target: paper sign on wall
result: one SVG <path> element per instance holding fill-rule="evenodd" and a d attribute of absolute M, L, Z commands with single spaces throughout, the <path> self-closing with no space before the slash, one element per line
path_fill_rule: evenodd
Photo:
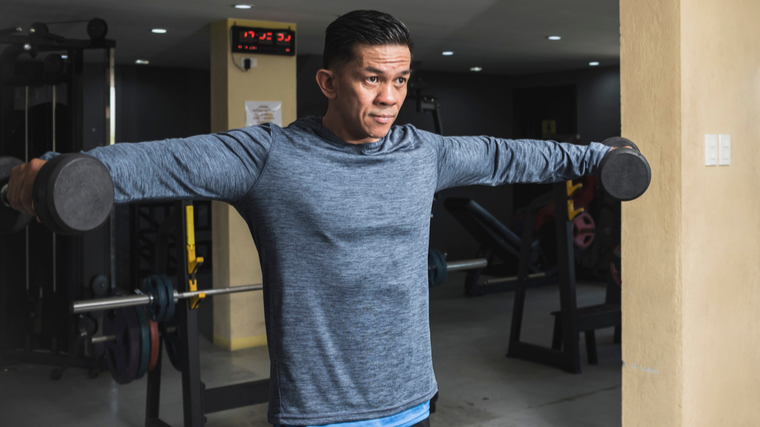
<path fill-rule="evenodd" d="M 246 115 L 246 126 L 253 126 L 269 122 L 282 127 L 282 102 L 245 101 Z"/>

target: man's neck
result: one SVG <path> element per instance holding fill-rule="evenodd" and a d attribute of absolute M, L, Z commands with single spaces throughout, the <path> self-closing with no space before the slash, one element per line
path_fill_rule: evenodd
<path fill-rule="evenodd" d="M 359 139 L 358 137 L 352 135 L 339 116 L 329 109 L 322 119 L 322 125 L 342 140 L 351 144 L 362 144 L 376 142 L 380 140 L 379 138 L 370 139 L 370 138 Z"/>

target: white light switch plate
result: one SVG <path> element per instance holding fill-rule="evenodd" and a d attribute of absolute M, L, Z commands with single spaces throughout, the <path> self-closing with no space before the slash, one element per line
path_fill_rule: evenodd
<path fill-rule="evenodd" d="M 731 140 L 730 135 L 725 134 L 721 134 L 719 137 L 719 165 L 730 165 L 731 161 Z"/>
<path fill-rule="evenodd" d="M 705 166 L 716 166 L 718 161 L 718 135 L 712 134 L 705 134 Z"/>

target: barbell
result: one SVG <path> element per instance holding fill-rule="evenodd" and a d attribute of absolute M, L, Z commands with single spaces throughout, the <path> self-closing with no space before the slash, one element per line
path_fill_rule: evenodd
<path fill-rule="evenodd" d="M 155 321 L 173 320 L 167 316 L 170 305 L 176 304 L 179 300 L 197 297 L 203 298 L 216 295 L 229 294 L 259 290 L 263 290 L 263 285 L 259 284 L 213 289 L 198 291 L 179 292 L 172 287 L 170 279 L 166 276 L 150 276 L 143 284 L 141 294 L 75 301 L 71 303 L 70 308 L 71 313 L 75 314 L 103 310 L 108 310 L 127 307 L 148 306 L 149 311 L 154 310 Z M 156 284 L 153 288 L 148 288 L 147 283 Z M 163 309 L 156 306 L 160 304 L 164 304 Z M 157 316 L 161 313 L 165 313 L 161 316 Z"/>
<path fill-rule="evenodd" d="M 161 275 L 154 275 L 147 278 L 142 284 L 140 294 L 119 296 L 77 301 L 72 302 L 70 308 L 73 314 L 104 310 L 108 310 L 103 317 L 103 335 L 90 338 L 93 344 L 103 343 L 106 362 L 113 379 L 120 384 L 125 384 L 142 377 L 156 366 L 161 337 L 165 345 L 168 358 L 177 370 L 181 370 L 182 364 L 179 352 L 179 337 L 181 332 L 178 324 L 173 321 L 175 305 L 179 300 L 197 297 L 204 298 L 210 296 L 260 290 L 264 287 L 259 284 L 199 291 L 179 292 L 174 289 L 170 277 Z"/>

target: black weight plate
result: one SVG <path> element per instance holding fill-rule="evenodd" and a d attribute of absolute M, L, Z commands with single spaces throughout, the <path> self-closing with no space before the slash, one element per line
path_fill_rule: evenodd
<path fill-rule="evenodd" d="M 164 319 L 169 321 L 173 321 L 174 319 L 175 310 L 174 291 L 173 285 L 171 279 L 167 276 L 163 275 L 159 277 L 163 282 L 167 297 L 167 306 L 166 313 Z"/>
<path fill-rule="evenodd" d="M 618 148 L 605 156 L 600 163 L 598 177 L 601 186 L 609 195 L 616 199 L 623 201 L 629 201 L 640 197 L 649 187 L 651 180 L 651 169 L 645 157 L 640 153 L 632 149 L 622 148 Z"/>
<path fill-rule="evenodd" d="M 104 343 L 106 361 L 110 372 L 114 380 L 120 384 L 127 384 L 133 380 L 138 369 L 140 356 L 140 336 L 139 322 L 133 308 L 129 307 L 115 310 L 106 314 L 103 319 L 103 335 L 115 335 L 116 339 Z"/>
<path fill-rule="evenodd" d="M 108 31 L 108 27 L 107 23 L 103 19 L 97 18 L 93 18 L 88 22 L 87 29 L 87 33 L 91 40 L 97 40 L 105 38 Z"/>
<path fill-rule="evenodd" d="M 92 291 L 95 296 L 103 297 L 107 295 L 109 290 L 109 281 L 106 275 L 98 275 L 93 278 L 91 286 Z"/>
<path fill-rule="evenodd" d="M 179 341 L 181 332 L 177 323 L 172 321 L 164 322 L 164 329 L 163 340 L 165 345 L 167 357 L 176 370 L 182 371 L 182 367 L 179 348 L 180 344 Z M 176 328 L 173 332 L 167 334 L 166 330 L 170 327 Z"/>
<path fill-rule="evenodd" d="M 5 205 L 3 201 L 0 201 L 0 234 L 8 234 L 17 232 L 24 229 L 34 217 L 29 215 L 26 215 Z M 12 169 L 17 166 L 23 164 L 22 161 L 12 157 L 0 157 L 0 189 L 8 183 Z"/>
<path fill-rule="evenodd" d="M 151 351 L 150 347 L 151 343 L 150 331 L 150 327 L 144 307 L 139 306 L 134 308 L 140 325 L 140 357 L 139 364 L 135 379 L 139 379 L 143 377 L 147 370 L 149 364 Z"/>
<path fill-rule="evenodd" d="M 447 275 L 447 265 L 445 255 L 441 252 L 432 248 L 428 255 L 428 271 L 429 287 L 441 286 L 445 282 Z"/>
<path fill-rule="evenodd" d="M 36 212 L 38 205 L 44 205 L 44 218 L 39 216 L 45 224 L 56 232 L 69 235 L 83 234 L 100 226 L 109 216 L 113 206 L 114 196 L 113 183 L 109 172 L 99 160 L 86 154 L 66 154 L 57 156 L 46 163 L 38 174 L 33 191 Z"/>
<path fill-rule="evenodd" d="M 61 55 L 57 54 L 48 54 L 44 60 L 44 74 L 59 74 L 65 72 L 65 62 Z"/>
<path fill-rule="evenodd" d="M 613 137 L 603 140 L 602 144 L 607 146 L 620 148 L 625 147 L 632 147 L 636 151 L 640 151 L 636 144 L 630 140 L 626 138 L 620 137 Z"/>
<path fill-rule="evenodd" d="M 148 308 L 147 312 L 149 319 L 155 322 L 159 322 L 164 321 L 167 305 L 166 293 L 163 288 L 163 281 L 156 275 L 152 275 L 145 279 L 141 289 L 144 294 L 148 294 L 153 297 L 153 301 Z"/>

